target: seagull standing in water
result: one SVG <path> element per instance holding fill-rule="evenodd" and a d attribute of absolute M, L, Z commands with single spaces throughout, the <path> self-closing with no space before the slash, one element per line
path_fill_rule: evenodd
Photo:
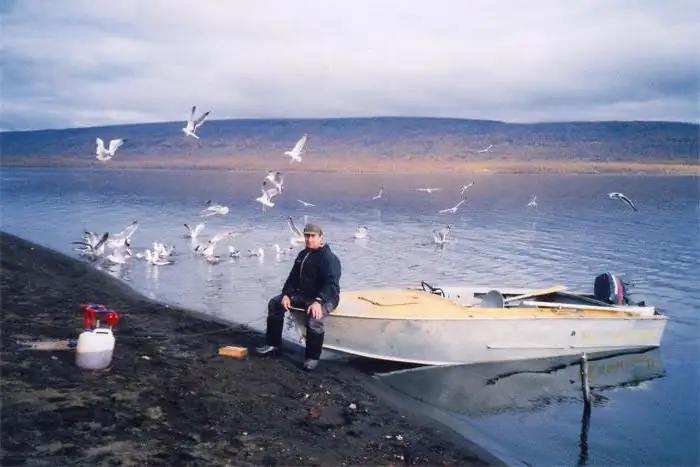
<path fill-rule="evenodd" d="M 187 136 L 190 136 L 196 139 L 201 139 L 196 134 L 196 130 L 201 126 L 209 115 L 211 111 L 208 111 L 203 114 L 197 119 L 195 120 L 196 105 L 193 105 L 192 107 L 190 116 L 187 122 L 185 127 L 180 130 Z"/>
<path fill-rule="evenodd" d="M 217 244 L 221 241 L 240 234 L 241 232 L 231 231 L 217 233 L 205 245 L 197 245 L 194 249 L 195 256 L 196 255 L 200 254 L 204 256 L 207 261 L 212 264 L 217 264 L 220 260 L 220 256 L 214 254 Z"/>
<path fill-rule="evenodd" d="M 354 235 L 354 238 L 358 239 L 362 239 L 367 238 L 368 233 L 368 229 L 367 226 L 358 226 L 358 227 Z"/>
<path fill-rule="evenodd" d="M 433 230 L 433 236 L 434 242 L 438 245 L 443 246 L 448 242 L 447 237 L 452 228 L 452 224 L 448 224 L 446 227 L 439 230 Z"/>
<path fill-rule="evenodd" d="M 294 162 L 302 162 L 301 154 L 308 139 L 308 135 L 304 134 L 297 142 L 293 148 L 293 149 L 289 151 L 285 151 L 284 154 L 290 157 L 290 165 Z"/>
<path fill-rule="evenodd" d="M 285 255 L 290 254 L 294 252 L 294 247 L 290 246 L 290 247 L 282 249 L 279 245 L 280 244 L 273 244 L 274 247 L 277 255 Z"/>
<path fill-rule="evenodd" d="M 99 136 L 96 140 L 97 147 L 96 150 L 96 158 L 103 162 L 107 161 L 113 158 L 118 148 L 123 145 L 126 139 L 114 139 L 110 140 L 108 149 L 105 148 L 104 142 Z"/>
<path fill-rule="evenodd" d="M 610 199 L 616 199 L 622 201 L 635 211 L 639 211 L 638 210 L 631 200 L 628 197 L 621 193 L 617 192 L 612 192 L 608 194 L 608 195 Z"/>
<path fill-rule="evenodd" d="M 118 246 L 113 248 L 112 253 L 104 257 L 104 260 L 109 263 L 116 264 L 124 264 L 127 262 L 128 258 L 132 256 L 128 241 L 124 241 L 126 242 Z"/>

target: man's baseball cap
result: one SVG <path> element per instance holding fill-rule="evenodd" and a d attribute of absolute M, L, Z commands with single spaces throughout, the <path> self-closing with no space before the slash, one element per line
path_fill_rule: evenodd
<path fill-rule="evenodd" d="M 312 234 L 323 235 L 323 231 L 319 225 L 311 223 L 307 223 L 303 231 L 304 234 Z"/>

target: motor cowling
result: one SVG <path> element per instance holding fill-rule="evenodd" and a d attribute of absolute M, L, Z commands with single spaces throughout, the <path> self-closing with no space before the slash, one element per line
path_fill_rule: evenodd
<path fill-rule="evenodd" d="M 631 304 L 626 284 L 617 276 L 611 272 L 607 272 L 596 276 L 594 283 L 594 295 L 597 300 L 616 305 L 622 305 Z"/>

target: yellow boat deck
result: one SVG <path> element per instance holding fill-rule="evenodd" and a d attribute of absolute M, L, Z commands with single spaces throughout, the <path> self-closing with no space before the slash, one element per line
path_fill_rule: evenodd
<path fill-rule="evenodd" d="M 580 308 L 557 308 L 555 303 L 551 308 L 525 307 L 515 307 L 499 308 L 472 306 L 465 306 L 425 291 L 406 288 L 407 289 L 376 289 L 342 292 L 338 308 L 333 312 L 333 316 L 362 318 L 409 319 L 453 319 L 476 318 L 569 318 L 574 317 L 607 318 L 618 318 L 653 319 L 658 317 L 652 316 L 645 316 L 622 310 L 605 310 L 589 309 L 584 306 Z"/>

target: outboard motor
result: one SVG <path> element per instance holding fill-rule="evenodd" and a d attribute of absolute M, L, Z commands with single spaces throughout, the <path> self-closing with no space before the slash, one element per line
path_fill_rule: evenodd
<path fill-rule="evenodd" d="M 594 283 L 594 295 L 597 300 L 616 305 L 627 305 L 632 304 L 627 292 L 627 288 L 622 280 L 611 272 L 607 272 L 596 276 Z"/>

